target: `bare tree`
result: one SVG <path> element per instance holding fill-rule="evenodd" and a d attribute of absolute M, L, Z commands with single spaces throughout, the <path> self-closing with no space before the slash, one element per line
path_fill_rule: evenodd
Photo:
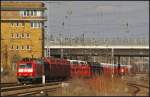
<path fill-rule="evenodd" d="M 11 55 L 11 68 L 14 70 L 16 66 L 16 63 L 21 60 L 21 57 L 18 52 L 13 52 Z"/>
<path fill-rule="evenodd" d="M 8 68 L 8 52 L 7 48 L 8 48 L 6 44 L 2 44 L 1 49 L 1 65 L 4 69 Z"/>

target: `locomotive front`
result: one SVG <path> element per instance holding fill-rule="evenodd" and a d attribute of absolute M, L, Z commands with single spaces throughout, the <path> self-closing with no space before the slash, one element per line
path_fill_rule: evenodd
<path fill-rule="evenodd" d="M 34 78 L 35 73 L 34 72 L 34 63 L 32 62 L 18 62 L 17 65 L 17 78 L 19 82 L 32 82 Z"/>

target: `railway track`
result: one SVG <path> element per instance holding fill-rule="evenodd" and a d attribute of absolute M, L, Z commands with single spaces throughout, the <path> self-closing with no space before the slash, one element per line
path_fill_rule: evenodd
<path fill-rule="evenodd" d="M 139 96 L 140 94 L 140 97 L 143 92 L 143 97 L 145 95 L 149 95 L 148 90 L 149 92 L 149 86 L 146 81 L 146 84 L 144 81 L 146 80 L 147 82 L 147 78 L 145 77 L 140 77 L 139 80 L 134 81 L 136 80 L 133 81 L 129 81 L 127 84 L 132 90 L 131 89 L 132 93 L 131 91 L 132 96 Z M 133 90 L 133 88 L 134 88 L 134 89 Z"/>
<path fill-rule="evenodd" d="M 143 89 L 143 88 L 147 89 L 148 91 L 149 87 L 144 85 L 132 83 L 127 83 L 127 85 L 135 89 L 132 89 L 131 95 L 134 96 L 138 96 L 138 93 L 144 90 Z"/>
<path fill-rule="evenodd" d="M 27 85 L 13 86 L 5 87 L 1 88 L 1 96 L 20 96 L 31 95 L 40 93 L 42 91 L 55 91 L 59 88 L 61 88 L 61 82 L 52 82 L 54 83 L 39 84 L 31 84 Z"/>
<path fill-rule="evenodd" d="M 18 86 L 22 84 L 15 82 L 11 83 L 1 83 L 1 88 L 6 87 Z"/>
<path fill-rule="evenodd" d="M 124 79 L 123 79 L 127 84 L 128 87 L 129 85 L 128 90 L 129 88 L 129 93 L 133 96 L 148 96 L 149 94 L 149 82 L 148 84 L 149 80 L 148 74 L 133 74 L 135 75 L 130 75 L 128 76 Z"/>
<path fill-rule="evenodd" d="M 49 89 L 40 90 L 29 92 L 18 94 L 16 95 L 19 96 L 34 96 L 38 94 L 43 96 L 44 94 L 44 96 L 47 95 L 48 96 L 47 92 L 48 93 L 49 92 L 54 93 L 52 92 L 56 92 L 56 90 L 60 89 L 58 86 L 57 88 L 53 88 Z"/>

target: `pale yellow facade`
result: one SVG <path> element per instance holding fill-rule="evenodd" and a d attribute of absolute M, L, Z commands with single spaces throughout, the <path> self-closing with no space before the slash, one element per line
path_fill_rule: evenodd
<path fill-rule="evenodd" d="M 44 33 L 44 23 L 46 19 L 44 17 L 44 10 L 47 8 L 45 8 L 43 3 L 37 2 L 25 2 L 27 3 L 21 2 L 1 2 L 2 9 L 1 12 L 1 66 L 12 66 L 10 65 L 19 59 L 21 59 L 27 57 L 39 58 L 43 56 L 44 55 L 44 51 L 43 49 L 44 45 L 44 41 L 43 37 Z"/>

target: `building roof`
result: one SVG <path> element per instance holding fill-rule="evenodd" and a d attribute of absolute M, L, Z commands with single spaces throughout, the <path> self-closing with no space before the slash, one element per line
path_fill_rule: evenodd
<path fill-rule="evenodd" d="M 1 10 L 45 10 L 46 8 L 44 3 L 40 2 L 18 2 L 16 1 L 4 2 L 5 1 L 1 2 Z"/>

